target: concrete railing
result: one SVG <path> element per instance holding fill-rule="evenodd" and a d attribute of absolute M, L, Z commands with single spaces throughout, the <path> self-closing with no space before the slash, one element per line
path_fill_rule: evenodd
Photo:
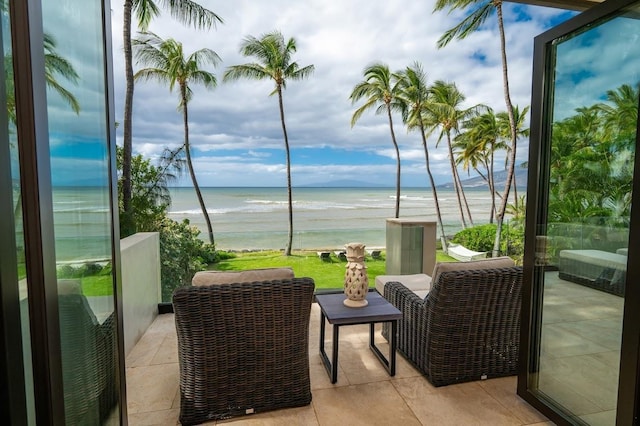
<path fill-rule="evenodd" d="M 124 336 L 125 355 L 128 355 L 131 350 L 157 316 L 158 312 L 158 304 L 161 300 L 159 235 L 156 231 L 148 233 L 137 233 L 121 240 L 121 251 L 122 289 Z"/>

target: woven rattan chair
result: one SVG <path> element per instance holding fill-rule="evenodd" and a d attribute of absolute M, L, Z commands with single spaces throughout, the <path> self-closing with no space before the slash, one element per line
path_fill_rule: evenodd
<path fill-rule="evenodd" d="M 65 409 L 66 424 L 99 424 L 110 416 L 117 404 L 116 376 L 117 372 L 115 313 L 111 313 L 101 324 L 97 319 L 83 294 L 60 294 L 58 299 L 61 330 L 61 350 L 63 370 Z"/>
<path fill-rule="evenodd" d="M 315 284 L 311 278 L 293 278 L 280 280 L 177 288 L 173 296 L 173 302 L 177 332 L 180 370 L 180 393 L 181 399 L 180 418 L 181 424 L 197 424 L 207 421 L 289 407 L 308 405 L 311 401 L 309 370 L 308 335 L 310 312 Z"/>
<path fill-rule="evenodd" d="M 450 384 L 517 374 L 519 343 L 522 273 L 521 267 L 505 267 L 507 268 L 444 272 L 438 275 L 427 296 L 423 299 L 399 282 L 388 282 L 384 288 L 384 297 L 403 312 L 403 319 L 399 322 L 398 339 L 398 350 L 421 371 L 434 386 L 441 386 Z"/>

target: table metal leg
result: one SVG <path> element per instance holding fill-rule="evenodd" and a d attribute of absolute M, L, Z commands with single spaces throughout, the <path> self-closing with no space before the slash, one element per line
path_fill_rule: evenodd
<path fill-rule="evenodd" d="M 395 376 L 396 368 L 396 342 L 397 324 L 397 320 L 389 321 L 387 322 L 391 322 L 392 330 L 389 342 L 389 358 L 387 359 L 377 347 L 375 344 L 375 323 L 370 323 L 370 331 L 369 346 L 379 360 L 391 376 Z"/>
<path fill-rule="evenodd" d="M 389 355 L 390 361 L 390 375 L 395 377 L 396 369 L 396 357 L 397 335 L 397 327 L 398 321 L 394 319 L 391 323 L 391 327 L 392 331 L 390 339 L 390 351 Z"/>
<path fill-rule="evenodd" d="M 330 362 L 325 350 L 325 317 L 324 313 L 321 313 L 320 336 L 319 346 L 320 354 L 324 366 L 330 378 L 332 384 L 337 382 L 338 362 L 339 325 L 333 325 L 333 336 L 332 359 Z"/>
<path fill-rule="evenodd" d="M 338 357 L 339 335 L 339 325 L 333 325 L 333 349 L 332 364 L 331 383 L 337 383 L 338 363 Z"/>

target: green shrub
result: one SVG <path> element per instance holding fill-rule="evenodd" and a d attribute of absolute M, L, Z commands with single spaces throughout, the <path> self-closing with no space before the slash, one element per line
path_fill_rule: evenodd
<path fill-rule="evenodd" d="M 495 224 L 485 224 L 465 229 L 456 233 L 452 239 L 452 242 L 459 244 L 471 250 L 483 252 L 492 252 L 497 228 Z"/>
<path fill-rule="evenodd" d="M 456 233 L 452 239 L 452 242 L 459 244 L 471 250 L 483 252 L 492 252 L 495 240 L 497 224 L 485 224 L 465 229 Z M 501 234 L 500 251 L 501 255 L 509 255 L 517 260 L 522 258 L 524 249 L 524 231 L 519 227 L 510 227 L 504 222 Z"/>
<path fill-rule="evenodd" d="M 188 219 L 178 222 L 165 217 L 160 224 L 160 250 L 162 298 L 163 302 L 170 302 L 173 291 L 180 286 L 190 285 L 192 278 L 196 271 L 203 270 L 215 257 L 215 248 L 198 238 L 200 232 L 196 227 L 191 225 Z"/>

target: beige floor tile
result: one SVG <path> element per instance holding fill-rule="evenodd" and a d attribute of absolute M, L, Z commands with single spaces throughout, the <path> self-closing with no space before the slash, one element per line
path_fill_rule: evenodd
<path fill-rule="evenodd" d="M 616 410 L 610 410 L 597 413 L 581 416 L 582 421 L 583 420 L 591 426 L 615 426 L 616 422 Z"/>
<path fill-rule="evenodd" d="M 594 401 L 589 400 L 577 392 L 575 388 L 561 380 L 558 380 L 551 375 L 541 375 L 539 382 L 538 389 L 543 393 L 571 412 L 577 415 L 583 415 L 601 411 Z"/>
<path fill-rule="evenodd" d="M 178 422 L 179 414 L 179 410 L 173 409 L 168 410 L 163 410 L 151 412 L 137 413 L 130 413 L 128 417 L 128 424 L 131 426 L 171 426 L 179 424 Z"/>
<path fill-rule="evenodd" d="M 162 339 L 162 343 L 149 363 L 151 365 L 159 364 L 176 363 L 178 362 L 178 350 L 177 339 L 174 333 L 173 335 L 167 335 Z"/>
<path fill-rule="evenodd" d="M 125 361 L 125 367 L 133 367 L 146 366 L 150 364 L 163 342 L 165 335 L 164 333 L 152 332 L 147 331 L 131 350 Z"/>
<path fill-rule="evenodd" d="M 217 421 L 218 425 L 228 424 L 252 426 L 279 426 L 283 425 L 292 426 L 311 426 L 318 425 L 313 404 L 307 405 L 309 406 L 277 410 L 247 416 L 243 416 L 232 419 Z"/>
<path fill-rule="evenodd" d="M 155 320 L 149 328 L 148 331 L 153 333 L 157 332 L 162 333 L 175 334 L 175 321 L 174 314 L 170 313 L 166 314 L 158 315 Z"/>
<path fill-rule="evenodd" d="M 338 364 L 338 369 L 337 382 L 334 384 L 331 383 L 329 375 L 325 368 L 320 356 L 319 353 L 310 354 L 310 372 L 311 390 L 331 388 L 338 386 L 346 386 L 350 385 L 347 376 L 341 367 L 340 362 Z"/>
<path fill-rule="evenodd" d="M 542 338 L 541 349 L 544 354 L 555 358 L 597 353 L 610 351 L 611 349 L 594 341 L 587 339 L 571 331 L 562 328 L 562 324 L 544 324 L 542 328 Z"/>
<path fill-rule="evenodd" d="M 532 407 L 516 394 L 517 384 L 517 376 L 492 379 L 478 382 L 483 389 L 499 402 L 525 424 L 548 421 L 546 417 Z"/>
<path fill-rule="evenodd" d="M 389 381 L 318 390 L 313 392 L 313 402 L 320 426 L 348 425 L 353 426 L 376 426 L 401 425 L 405 426 L 420 425 L 418 420 Z"/>
<path fill-rule="evenodd" d="M 565 330 L 569 333 L 576 335 L 586 341 L 590 341 L 605 347 L 609 350 L 620 350 L 622 333 L 622 319 L 612 318 L 567 322 L 555 325 L 560 330 Z"/>
<path fill-rule="evenodd" d="M 476 382 L 447 386 L 436 388 L 422 378 L 406 378 L 392 381 L 394 385 L 423 425 L 521 425 L 522 422 L 490 395 Z"/>
<path fill-rule="evenodd" d="M 172 408 L 175 395 L 179 385 L 179 368 L 177 363 L 175 364 L 161 364 L 161 365 L 127 368 L 127 391 L 128 409 L 129 413 L 138 413 L 162 410 L 168 410 Z"/>
<path fill-rule="evenodd" d="M 574 356 L 565 358 L 542 359 L 540 364 L 541 390 L 544 390 L 544 379 L 550 377 L 572 388 L 576 394 L 585 398 L 595 403 L 599 410 L 610 410 L 615 408 L 617 402 L 618 372 L 612 370 L 610 366 L 590 356 Z"/>

